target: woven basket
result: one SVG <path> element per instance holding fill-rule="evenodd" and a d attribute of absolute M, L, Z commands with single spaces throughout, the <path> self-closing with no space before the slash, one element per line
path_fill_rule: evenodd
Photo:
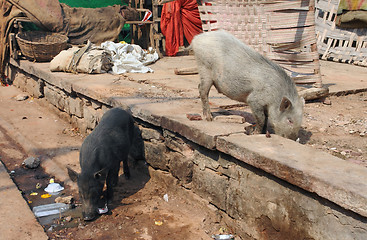
<path fill-rule="evenodd" d="M 17 42 L 22 54 L 26 57 L 33 60 L 41 62 L 45 62 L 50 61 L 59 53 L 63 50 L 66 49 L 67 45 L 68 37 L 64 35 L 56 33 L 45 32 L 37 31 L 28 32 L 18 33 L 16 36 Z"/>
<path fill-rule="evenodd" d="M 318 51 L 323 60 L 332 60 L 336 62 L 352 63 L 353 64 L 367 67 L 367 28 L 355 29 L 343 29 L 338 27 L 335 23 L 339 2 L 339 0 L 316 0 L 316 9 L 315 13 L 316 17 L 316 28 Z"/>
<path fill-rule="evenodd" d="M 206 0 L 206 2 L 199 6 L 199 10 L 204 32 L 219 29 L 223 29 L 231 33 L 244 42 L 262 54 L 281 65 L 291 76 L 294 81 L 299 84 L 314 84 L 317 88 L 322 86 L 319 61 L 316 47 L 314 7 L 314 0 Z"/>

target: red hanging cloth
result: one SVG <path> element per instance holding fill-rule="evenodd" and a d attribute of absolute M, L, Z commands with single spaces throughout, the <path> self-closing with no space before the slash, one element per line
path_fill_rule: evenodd
<path fill-rule="evenodd" d="M 166 40 L 166 54 L 169 56 L 174 56 L 177 54 L 179 47 L 184 45 L 184 36 L 190 44 L 193 38 L 193 37 L 202 31 L 202 25 L 199 12 L 198 7 L 196 0 L 175 0 L 177 1 L 170 2 L 163 5 L 161 17 L 161 30 Z"/>

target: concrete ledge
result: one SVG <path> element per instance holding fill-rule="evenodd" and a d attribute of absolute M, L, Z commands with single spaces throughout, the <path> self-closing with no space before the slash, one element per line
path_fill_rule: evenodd
<path fill-rule="evenodd" d="M 235 134 L 227 137 L 218 137 L 216 146 L 218 150 L 228 154 L 248 164 L 261 169 L 275 176 L 310 192 L 313 192 L 335 203 L 344 208 L 355 212 L 363 216 L 367 217 L 367 169 L 347 162 L 324 152 L 319 151 L 284 138 L 274 135 L 267 139 L 264 135 L 247 136 L 242 134 Z"/>
<path fill-rule="evenodd" d="M 81 74 L 51 73 L 48 69 L 48 64 L 23 61 L 15 62 L 10 63 L 16 68 L 66 92 L 66 98 L 81 97 L 70 101 L 74 112 L 89 109 L 94 125 L 85 124 L 87 129 L 93 129 L 97 120 L 91 115 L 103 112 L 104 108 L 119 106 L 130 110 L 133 116 L 141 122 L 144 128 L 152 130 L 159 135 L 153 139 L 146 139 L 145 151 L 151 159 L 150 166 L 169 172 L 183 182 L 182 186 L 190 188 L 237 221 L 239 232 L 250 233 L 256 239 L 261 239 L 263 228 L 262 223 L 267 221 L 271 229 L 281 221 L 280 216 L 288 219 L 286 230 L 279 231 L 286 236 L 290 231 L 304 236 L 298 230 L 312 229 L 312 236 L 317 236 L 323 226 L 315 223 L 315 214 L 325 215 L 325 223 L 334 216 L 326 216 L 330 211 L 339 216 L 337 221 L 325 232 L 331 236 L 327 238 L 309 238 L 313 239 L 333 239 L 334 230 L 344 224 L 344 218 L 350 220 L 351 230 L 345 230 L 347 235 L 357 229 L 363 229 L 361 236 L 367 231 L 366 223 L 367 211 L 367 169 L 347 162 L 328 154 L 275 135 L 268 139 L 263 135 L 246 136 L 243 124 L 200 121 L 190 121 L 185 115 L 189 113 L 201 113 L 201 103 L 199 98 L 193 95 L 193 89 L 197 87 L 195 81 L 187 81 L 186 92 L 175 88 L 172 82 L 177 80 L 172 72 L 160 70 L 160 76 L 131 75 L 142 79 L 133 81 L 127 76 L 116 76 L 108 74 L 90 75 Z M 316 196 L 308 193 L 313 193 L 335 204 L 342 209 L 333 210 L 328 205 L 315 200 Z M 212 104 L 212 110 L 223 102 L 222 98 L 215 97 L 210 99 Z M 188 171 L 177 173 L 174 168 L 184 167 Z M 345 214 L 345 209 L 356 215 L 355 219 L 350 219 L 349 213 Z M 77 121 L 82 122 L 82 117 L 70 114 Z M 170 140 L 167 136 L 168 132 L 176 135 Z M 70 106 L 59 108 L 65 111 L 70 110 Z M 288 186 L 282 186 L 281 180 L 288 182 Z M 270 203 L 262 203 L 268 196 Z M 154 79 L 154 86 L 147 83 Z M 92 101 L 99 103 L 93 107 Z M 293 200 L 291 207 L 286 205 Z M 90 105 L 83 105 L 85 100 Z M 273 191 L 269 198 L 268 191 Z M 259 191 L 262 185 L 267 186 Z M 55 95 L 63 95 L 55 91 Z M 163 79 L 160 83 L 159 76 Z M 242 219 L 248 219 L 247 223 Z M 272 180 L 275 175 L 276 181 Z"/>

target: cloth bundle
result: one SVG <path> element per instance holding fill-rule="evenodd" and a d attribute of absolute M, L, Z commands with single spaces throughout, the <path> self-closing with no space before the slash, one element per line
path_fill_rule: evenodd
<path fill-rule="evenodd" d="M 94 46 L 93 47 L 89 41 L 88 43 L 84 48 L 74 47 L 61 51 L 50 63 L 50 71 L 59 71 L 77 73 L 105 73 L 110 71 L 113 65 L 111 55 L 106 51 Z"/>
<path fill-rule="evenodd" d="M 151 49 L 148 51 L 143 50 L 140 46 L 132 44 L 122 43 L 116 43 L 108 41 L 101 44 L 101 46 L 92 45 L 90 42 L 82 48 L 77 47 L 73 47 L 67 50 L 60 52 L 50 63 L 50 71 L 60 71 L 78 73 L 105 73 L 109 72 L 115 74 L 120 74 L 129 72 L 138 73 L 144 73 L 153 72 L 153 70 L 146 66 L 158 60 L 158 54 Z"/>

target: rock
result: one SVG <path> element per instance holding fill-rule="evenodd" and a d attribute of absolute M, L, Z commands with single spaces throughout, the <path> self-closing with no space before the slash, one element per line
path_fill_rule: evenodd
<path fill-rule="evenodd" d="M 28 158 L 24 160 L 22 164 L 26 167 L 32 169 L 37 168 L 40 164 L 40 159 L 37 157 L 28 157 Z"/>
<path fill-rule="evenodd" d="M 191 121 L 197 121 L 202 120 L 202 118 L 200 114 L 186 114 L 187 118 Z"/>
<path fill-rule="evenodd" d="M 55 201 L 56 203 L 60 203 L 71 204 L 74 202 L 74 198 L 71 196 L 69 196 L 63 197 L 60 196 L 56 198 Z"/>
<path fill-rule="evenodd" d="M 222 122 L 227 123 L 237 123 L 241 124 L 245 122 L 245 118 L 241 116 L 237 115 L 222 115 L 214 117 L 214 121 Z"/>
<path fill-rule="evenodd" d="M 20 94 L 15 97 L 15 100 L 19 101 L 23 101 L 27 99 L 28 99 L 28 95 L 27 95 L 23 93 Z"/>
<path fill-rule="evenodd" d="M 323 104 L 327 105 L 331 105 L 332 104 L 330 99 L 329 98 L 325 98 L 323 102 Z"/>
<path fill-rule="evenodd" d="M 352 151 L 351 154 L 353 156 L 360 156 L 363 154 L 360 152 L 356 152 Z"/>

